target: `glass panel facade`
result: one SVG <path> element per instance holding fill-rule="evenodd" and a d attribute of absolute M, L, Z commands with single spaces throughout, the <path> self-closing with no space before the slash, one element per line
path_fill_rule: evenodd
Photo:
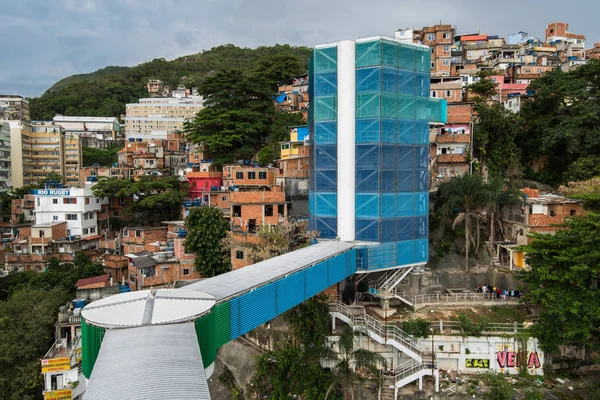
<path fill-rule="evenodd" d="M 355 43 L 355 235 L 357 241 L 375 242 L 359 249 L 360 268 L 372 270 L 427 261 L 428 210 L 429 122 L 445 122 L 447 110 L 445 100 L 430 98 L 430 48 L 378 38 Z M 323 238 L 337 237 L 337 169 L 338 149 L 337 47 L 332 47 L 314 49 L 309 68 L 310 92 L 309 126 L 311 130 L 311 169 L 309 201 L 311 227 L 318 230 Z"/>
<path fill-rule="evenodd" d="M 318 231 L 321 238 L 335 238 L 337 233 L 337 46 L 315 49 L 309 63 L 309 89 L 310 105 L 308 115 L 309 135 L 311 139 L 309 199 L 310 229 Z"/>

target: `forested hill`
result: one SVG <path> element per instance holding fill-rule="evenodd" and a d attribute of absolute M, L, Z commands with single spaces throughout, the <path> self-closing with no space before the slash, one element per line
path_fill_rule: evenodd
<path fill-rule="evenodd" d="M 255 68 L 262 62 L 273 56 L 294 56 L 300 60 L 301 65 L 307 65 L 311 50 L 306 47 L 294 47 L 287 45 L 264 46 L 253 49 L 237 47 L 228 43 L 197 54 L 186 56 L 170 61 L 163 59 L 157 59 L 132 67 L 109 66 L 92 73 L 71 76 L 59 81 L 46 91 L 41 97 L 30 99 L 31 119 L 36 120 L 49 120 L 57 114 L 76 116 L 112 116 L 117 117 L 124 112 L 126 103 L 137 102 L 138 98 L 147 96 L 145 85 L 149 79 L 159 79 L 173 88 L 182 83 L 188 88 L 199 85 L 205 77 L 216 71 L 233 68 L 246 71 Z"/>

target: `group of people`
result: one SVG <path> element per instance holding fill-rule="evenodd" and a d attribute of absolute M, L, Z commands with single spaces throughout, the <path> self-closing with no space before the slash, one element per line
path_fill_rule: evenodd
<path fill-rule="evenodd" d="M 483 293 L 485 298 L 486 296 L 494 297 L 494 296 L 498 299 L 506 300 L 508 297 L 512 297 L 519 298 L 523 297 L 523 293 L 519 290 L 507 289 L 509 290 L 490 285 L 486 284 L 484 285 L 480 285 L 476 289 L 478 293 Z"/>

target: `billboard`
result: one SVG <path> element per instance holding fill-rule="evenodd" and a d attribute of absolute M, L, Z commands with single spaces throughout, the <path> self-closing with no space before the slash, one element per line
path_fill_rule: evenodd
<path fill-rule="evenodd" d="M 60 371 L 71 370 L 71 361 L 69 357 L 63 358 L 45 359 L 41 361 L 42 373 L 55 372 Z"/>
<path fill-rule="evenodd" d="M 64 390 L 59 390 L 47 392 L 44 395 L 44 400 L 71 400 L 72 398 L 72 390 L 70 389 L 66 389 Z"/>

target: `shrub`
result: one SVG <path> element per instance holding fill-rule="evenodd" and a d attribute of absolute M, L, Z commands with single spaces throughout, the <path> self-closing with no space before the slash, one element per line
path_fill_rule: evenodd
<path fill-rule="evenodd" d="M 429 336 L 430 322 L 431 321 L 421 318 L 405 321 L 403 323 L 403 330 L 407 333 L 417 338 L 426 338 Z"/>

